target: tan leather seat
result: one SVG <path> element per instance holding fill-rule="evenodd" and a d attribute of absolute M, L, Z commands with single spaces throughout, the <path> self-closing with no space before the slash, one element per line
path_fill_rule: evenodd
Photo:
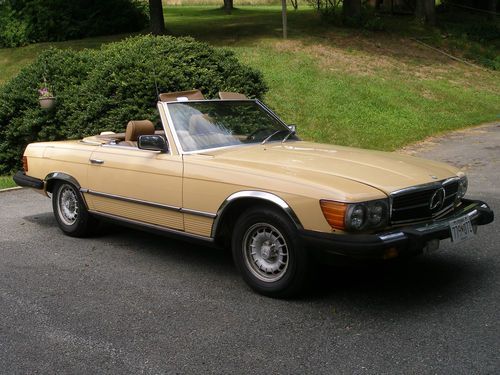
<path fill-rule="evenodd" d="M 233 92 L 219 92 L 218 94 L 220 99 L 225 100 L 229 99 L 230 100 L 244 100 L 248 99 L 244 94 Z"/>
<path fill-rule="evenodd" d="M 125 136 L 125 140 L 118 143 L 120 146 L 124 146 L 137 147 L 137 141 L 140 135 L 151 135 L 155 134 L 155 130 L 154 125 L 151 121 L 147 120 L 132 120 L 127 125 Z"/>
<path fill-rule="evenodd" d="M 216 127 L 211 121 L 210 115 L 202 114 L 195 114 L 190 117 L 189 124 L 189 133 L 192 135 L 201 135 L 213 133 L 217 131 Z"/>
<path fill-rule="evenodd" d="M 198 114 L 196 115 L 192 115 L 189 121 L 188 136 L 185 135 L 185 140 L 184 144 L 191 150 L 202 149 L 215 147 L 227 146 L 240 143 L 232 136 L 212 122 L 211 118 L 207 115 Z"/>
<path fill-rule="evenodd" d="M 181 97 L 185 97 L 189 100 L 203 100 L 204 98 L 203 93 L 202 95 L 201 91 L 196 89 L 196 90 L 183 91 L 167 93 L 161 93 L 159 96 L 160 101 L 164 102 L 173 101 L 177 101 L 177 98 Z"/>

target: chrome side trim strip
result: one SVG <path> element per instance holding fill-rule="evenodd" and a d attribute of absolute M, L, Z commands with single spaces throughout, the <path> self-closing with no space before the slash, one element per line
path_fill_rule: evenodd
<path fill-rule="evenodd" d="M 196 210 L 184 208 L 181 208 L 180 212 L 187 214 L 200 216 L 210 218 L 214 218 L 218 215 L 212 213 Z"/>
<path fill-rule="evenodd" d="M 123 201 L 131 203 L 140 204 L 157 208 L 180 212 L 182 213 L 205 217 L 210 218 L 215 218 L 216 214 L 211 213 L 192 209 L 182 208 L 181 207 L 162 204 L 157 203 L 128 197 L 100 192 L 94 191 L 87 189 L 81 188 L 80 192 L 102 197 Z"/>
<path fill-rule="evenodd" d="M 123 222 L 130 224 L 144 227 L 167 233 L 179 235 L 209 242 L 213 242 L 215 240 L 212 238 L 194 234 L 188 233 L 184 231 L 173 229 L 153 224 L 143 222 L 125 218 L 118 216 L 106 213 L 91 210 L 89 212 L 96 216 L 100 216 L 111 219 Z"/>
<path fill-rule="evenodd" d="M 180 207 L 161 204 L 143 200 L 126 197 L 118 195 L 111 194 L 100 192 L 94 191 L 87 189 L 80 189 L 81 193 L 86 193 L 92 195 L 113 199 L 127 202 L 132 203 L 140 204 L 149 206 L 159 208 L 176 211 L 180 211 L 181 209 Z"/>
<path fill-rule="evenodd" d="M 240 191 L 233 194 L 226 198 L 219 208 L 216 215 L 214 222 L 212 226 L 211 237 L 215 237 L 222 217 L 226 208 L 233 202 L 240 199 L 249 198 L 254 198 L 259 199 L 273 203 L 277 205 L 284 210 L 298 229 L 303 229 L 299 219 L 288 204 L 281 198 L 273 194 L 268 192 L 258 191 Z"/>

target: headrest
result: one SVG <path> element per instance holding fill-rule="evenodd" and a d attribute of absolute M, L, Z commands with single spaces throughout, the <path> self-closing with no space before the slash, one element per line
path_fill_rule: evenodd
<path fill-rule="evenodd" d="M 210 116 L 203 114 L 197 114 L 191 116 L 189 122 L 189 135 L 201 135 L 210 134 L 216 132 L 215 126 L 210 120 Z"/>
<path fill-rule="evenodd" d="M 125 137 L 125 141 L 130 141 L 134 142 L 137 141 L 138 137 L 142 135 L 153 135 L 155 132 L 154 125 L 151 121 L 147 120 L 132 120 L 127 125 Z"/>
<path fill-rule="evenodd" d="M 247 98 L 244 94 L 233 92 L 219 92 L 218 94 L 220 99 L 239 100 L 246 100 Z"/>
<path fill-rule="evenodd" d="M 189 99 L 190 100 L 202 100 L 205 98 L 204 97 L 200 90 L 195 89 L 195 90 L 184 91 L 165 93 L 161 93 L 159 96 L 160 101 L 165 102 L 172 101 L 176 101 L 178 97 L 184 97 Z"/>

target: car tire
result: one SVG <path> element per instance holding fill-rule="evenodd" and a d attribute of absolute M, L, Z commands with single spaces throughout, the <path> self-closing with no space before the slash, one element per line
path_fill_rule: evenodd
<path fill-rule="evenodd" d="M 54 187 L 52 193 L 52 201 L 53 211 L 57 222 L 60 228 L 66 235 L 74 237 L 84 237 L 89 235 L 97 226 L 97 220 L 90 215 L 79 191 L 74 185 L 66 182 L 57 182 Z"/>
<path fill-rule="evenodd" d="M 285 298 L 295 296 L 301 292 L 307 284 L 309 273 L 309 266 L 308 255 L 305 249 L 301 246 L 296 227 L 286 215 L 278 210 L 266 207 L 261 208 L 255 207 L 243 213 L 236 221 L 232 238 L 232 247 L 233 259 L 245 282 L 253 289 L 259 293 L 268 296 L 278 298 Z"/>

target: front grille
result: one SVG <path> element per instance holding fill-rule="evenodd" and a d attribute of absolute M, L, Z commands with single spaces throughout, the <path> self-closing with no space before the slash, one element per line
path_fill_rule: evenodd
<path fill-rule="evenodd" d="M 437 217 L 444 214 L 453 207 L 458 189 L 458 179 L 452 179 L 434 183 L 410 188 L 391 194 L 392 201 L 391 220 L 392 224 L 416 222 Z M 444 195 L 443 204 L 435 207 L 431 210 L 431 200 L 436 192 L 442 188 L 444 189 Z"/>

